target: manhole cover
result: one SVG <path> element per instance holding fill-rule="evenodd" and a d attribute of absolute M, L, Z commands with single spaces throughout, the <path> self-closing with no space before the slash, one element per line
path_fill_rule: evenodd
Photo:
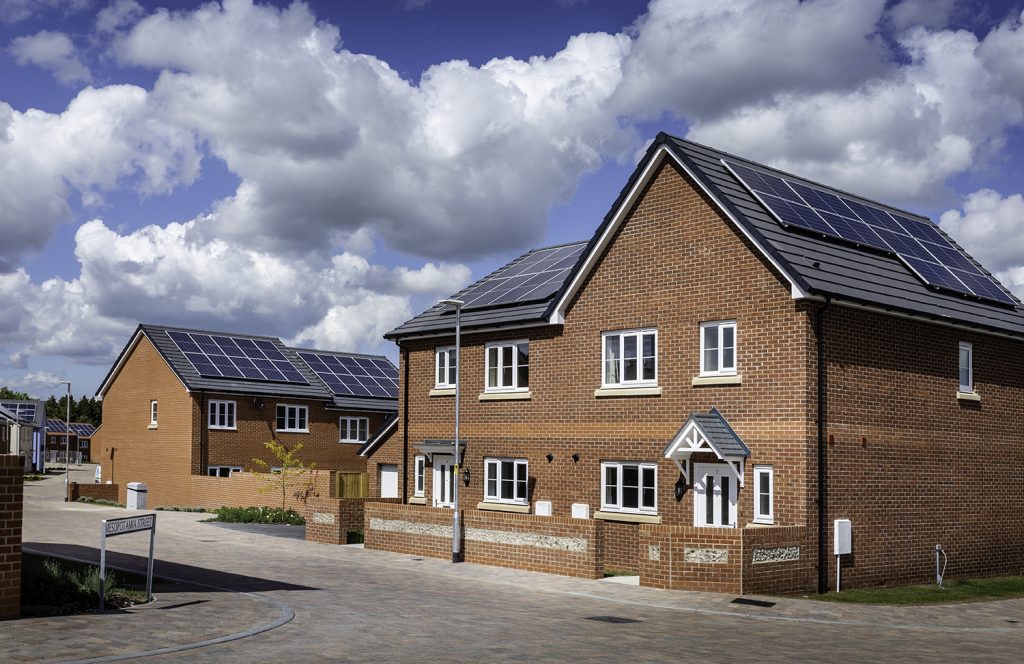
<path fill-rule="evenodd" d="M 1020 621 L 1017 620 L 1009 619 L 1005 619 L 1007 623 L 1016 624 Z"/>
<path fill-rule="evenodd" d="M 594 616 L 592 617 L 586 617 L 587 620 L 610 623 L 620 624 L 641 622 L 640 620 L 632 619 L 616 616 Z"/>
<path fill-rule="evenodd" d="M 768 608 L 775 606 L 775 602 L 743 598 L 736 598 L 730 602 L 733 604 L 747 605 Z"/>
<path fill-rule="evenodd" d="M 416 561 L 422 561 L 425 559 L 421 558 L 414 558 L 411 560 Z"/>

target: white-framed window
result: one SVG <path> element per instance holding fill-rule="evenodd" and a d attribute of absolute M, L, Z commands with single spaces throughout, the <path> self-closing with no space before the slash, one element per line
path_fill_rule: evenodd
<path fill-rule="evenodd" d="M 657 463 L 619 462 L 602 462 L 602 500 L 601 507 L 602 511 L 655 514 L 657 510 Z"/>
<path fill-rule="evenodd" d="M 151 400 L 150 407 L 150 412 L 151 416 L 150 421 L 150 426 L 153 427 L 157 426 L 158 422 L 158 400 Z"/>
<path fill-rule="evenodd" d="M 528 482 L 528 467 L 526 459 L 511 459 L 489 458 L 485 460 L 485 502 L 491 502 L 521 504 L 527 504 Z"/>
<path fill-rule="evenodd" d="M 485 378 L 486 391 L 520 391 L 527 390 L 529 386 L 529 348 L 528 341 L 517 341 L 513 342 L 499 342 L 487 344 L 486 349 L 486 361 Z"/>
<path fill-rule="evenodd" d="M 414 458 L 414 497 L 425 497 L 425 471 L 426 459 L 424 455 L 416 455 Z"/>
<path fill-rule="evenodd" d="M 208 429 L 236 430 L 236 401 L 210 400 L 208 406 Z"/>
<path fill-rule="evenodd" d="M 770 524 L 774 523 L 774 481 L 772 465 L 758 465 L 753 468 L 754 488 L 754 523 Z"/>
<path fill-rule="evenodd" d="M 974 392 L 973 373 L 973 347 L 971 343 L 961 341 L 959 344 L 959 392 Z"/>
<path fill-rule="evenodd" d="M 700 372 L 701 376 L 732 375 L 736 374 L 736 321 L 716 321 L 700 323 Z"/>
<path fill-rule="evenodd" d="M 442 348 L 437 348 L 435 354 L 435 387 L 439 389 L 455 388 L 457 379 L 457 361 L 455 347 L 444 347 Z"/>
<path fill-rule="evenodd" d="M 276 410 L 276 431 L 281 432 L 308 432 L 308 407 L 300 405 L 278 404 Z"/>
<path fill-rule="evenodd" d="M 368 418 L 362 417 L 339 417 L 339 442 L 366 442 L 368 439 Z"/>
<path fill-rule="evenodd" d="M 603 333 L 603 386 L 614 387 L 638 385 L 655 385 L 657 381 L 657 332 L 653 329 L 610 332 Z"/>
<path fill-rule="evenodd" d="M 231 476 L 232 473 L 238 472 L 242 472 L 243 468 L 240 466 L 207 466 L 207 475 L 209 476 L 226 478 Z"/>
<path fill-rule="evenodd" d="M 737 504 L 736 499 L 738 482 L 728 464 L 719 463 L 715 464 L 694 464 L 694 525 L 698 527 L 735 527 L 737 520 Z"/>

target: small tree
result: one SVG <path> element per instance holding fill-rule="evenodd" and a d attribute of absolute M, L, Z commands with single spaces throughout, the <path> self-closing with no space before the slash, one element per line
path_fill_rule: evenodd
<path fill-rule="evenodd" d="M 265 446 L 271 453 L 277 461 L 276 467 L 280 467 L 280 472 L 274 472 L 268 480 L 265 486 L 258 489 L 262 493 L 268 493 L 280 487 L 281 495 L 281 510 L 286 509 L 287 493 L 289 485 L 295 486 L 294 496 L 304 504 L 315 491 L 315 480 L 311 477 L 301 480 L 309 472 L 316 473 L 316 462 L 306 464 L 297 456 L 303 447 L 302 443 L 296 444 L 294 448 L 290 450 L 282 443 L 276 440 L 265 442 Z M 263 472 L 271 472 L 271 465 L 262 459 L 254 458 L 253 463 Z M 294 478 L 295 482 L 290 481 Z"/>

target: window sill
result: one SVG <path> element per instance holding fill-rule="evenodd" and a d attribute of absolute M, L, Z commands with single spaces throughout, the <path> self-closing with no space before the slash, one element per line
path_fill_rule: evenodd
<path fill-rule="evenodd" d="M 747 527 L 761 527 L 774 526 L 774 520 L 756 520 L 749 523 Z"/>
<path fill-rule="evenodd" d="M 154 423 L 152 423 L 146 427 L 150 430 L 154 430 L 158 429 L 158 425 Z"/>
<path fill-rule="evenodd" d="M 530 513 L 530 505 L 524 505 L 488 502 L 484 501 L 477 504 L 477 510 L 504 512 L 528 514 Z"/>
<path fill-rule="evenodd" d="M 298 434 L 308 434 L 310 430 L 275 430 L 275 433 Z"/>
<path fill-rule="evenodd" d="M 453 396 L 456 394 L 456 390 L 453 386 L 452 388 L 435 388 L 430 390 L 429 395 L 430 397 Z"/>
<path fill-rule="evenodd" d="M 498 392 L 485 392 L 479 394 L 479 401 L 493 401 L 516 400 L 530 400 L 532 397 L 532 392 L 528 390 L 522 391 Z"/>
<path fill-rule="evenodd" d="M 733 375 L 709 376 L 697 376 L 692 379 L 692 386 L 736 385 L 742 384 L 742 374 L 735 374 Z"/>
<path fill-rule="evenodd" d="M 600 388 L 594 391 L 594 397 L 599 398 L 628 397 L 655 396 L 660 396 L 662 393 L 662 388 L 657 386 L 649 386 L 645 387 L 626 387 Z"/>
<path fill-rule="evenodd" d="M 213 431 L 237 431 L 237 428 L 233 427 L 208 427 L 208 430 Z"/>
<path fill-rule="evenodd" d="M 633 523 L 656 524 L 661 524 L 662 520 L 662 516 L 658 515 L 644 514 L 626 513 L 603 511 L 598 511 L 594 513 L 593 518 L 599 520 Z"/>
<path fill-rule="evenodd" d="M 975 392 L 964 392 L 958 391 L 956 395 L 958 400 L 962 401 L 979 402 L 982 400 L 981 395 Z"/>
<path fill-rule="evenodd" d="M 417 497 L 415 496 L 409 498 L 408 501 L 409 504 L 421 505 L 425 505 L 426 501 L 425 497 L 421 496 Z"/>
<path fill-rule="evenodd" d="M 363 445 L 368 441 L 350 440 L 338 440 L 339 444 L 346 445 Z"/>

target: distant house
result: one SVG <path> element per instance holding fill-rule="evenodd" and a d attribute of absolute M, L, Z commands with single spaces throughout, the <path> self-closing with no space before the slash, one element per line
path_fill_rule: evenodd
<path fill-rule="evenodd" d="M 45 468 L 45 436 L 46 424 L 45 403 L 37 400 L 2 400 L 0 404 L 0 408 L 5 409 L 9 414 L 13 414 L 17 421 L 16 427 L 18 432 L 13 435 L 20 441 L 18 453 L 25 457 L 25 471 L 43 472 Z"/>
<path fill-rule="evenodd" d="M 386 357 L 286 347 L 279 338 L 214 332 L 140 324 L 110 370 L 97 393 L 102 400 L 103 426 L 92 436 L 92 460 L 101 463 L 103 480 L 119 484 L 123 501 L 127 482 L 140 481 L 148 484 L 150 505 L 193 505 L 192 476 L 230 477 L 235 472 L 273 469 L 279 463 L 264 446 L 267 441 L 278 440 L 291 450 L 302 444 L 298 457 L 320 469 L 356 473 L 365 472 L 365 460 L 357 455 L 358 449 L 391 422 L 397 409 L 397 370 Z M 261 458 L 266 468 L 253 463 Z"/>
<path fill-rule="evenodd" d="M 438 304 L 385 335 L 399 344 L 403 380 L 396 434 L 364 449 L 372 464 L 371 495 L 397 495 L 405 505 L 367 504 L 366 547 L 449 556 L 450 524 L 439 508 L 452 508 L 454 484 L 459 484 L 467 560 L 597 577 L 603 569 L 634 572 L 644 585 L 732 592 L 803 592 L 826 588 L 836 579 L 835 522 L 852 524 L 852 549 L 838 561 L 848 587 L 927 581 L 934 577 L 936 544 L 941 544 L 956 575 L 1017 574 L 1023 567 L 1024 491 L 1016 473 L 1024 461 L 1024 306 L 934 224 L 925 218 L 686 140 L 660 134 L 589 241 L 531 251 L 451 297 L 464 301 L 460 376 L 462 459 L 453 458 L 455 367 L 453 308 Z"/>
<path fill-rule="evenodd" d="M 47 419 L 46 426 L 46 442 L 47 460 L 52 463 L 57 462 L 63 463 L 66 444 L 73 463 L 86 463 L 90 461 L 90 453 L 91 441 L 97 427 L 89 423 L 72 422 L 69 427 L 63 420 L 55 419 Z"/>

